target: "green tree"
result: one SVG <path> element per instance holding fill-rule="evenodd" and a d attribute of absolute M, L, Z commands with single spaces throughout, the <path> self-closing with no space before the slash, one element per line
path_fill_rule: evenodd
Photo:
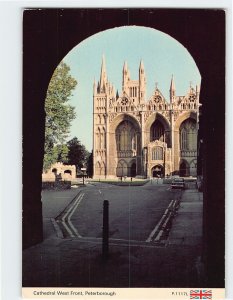
<path fill-rule="evenodd" d="M 45 104 L 46 119 L 45 122 L 45 135 L 44 158 L 44 170 L 47 170 L 54 162 L 58 161 L 62 161 L 66 162 L 68 153 L 65 142 L 68 136 L 72 120 L 74 120 L 76 116 L 75 112 L 75 108 L 68 103 L 72 95 L 72 91 L 76 88 L 77 82 L 70 74 L 70 69 L 68 65 L 63 62 L 61 62 L 54 72 L 49 84 L 46 97 Z"/>
<path fill-rule="evenodd" d="M 68 157 L 68 163 L 72 165 L 75 165 L 77 169 L 79 169 L 86 165 L 87 161 L 88 156 L 89 158 L 89 153 L 86 149 L 84 145 L 79 141 L 77 137 L 75 137 L 66 143 L 69 150 Z"/>
<path fill-rule="evenodd" d="M 93 151 L 92 151 L 89 156 L 87 160 L 87 173 L 88 177 L 92 177 L 93 175 Z"/>

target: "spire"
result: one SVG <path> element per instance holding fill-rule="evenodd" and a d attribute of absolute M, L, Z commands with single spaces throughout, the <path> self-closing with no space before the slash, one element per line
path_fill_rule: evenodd
<path fill-rule="evenodd" d="M 144 70 L 144 65 L 142 59 L 140 62 L 139 70 Z"/>
<path fill-rule="evenodd" d="M 170 91 L 175 91 L 175 86 L 174 77 L 172 73 L 171 83 L 170 87 Z"/>
<path fill-rule="evenodd" d="M 100 87 L 101 91 L 105 92 L 105 88 L 107 80 L 107 75 L 106 71 L 105 58 L 103 54 L 102 59 L 101 71 L 100 78 Z"/>
<path fill-rule="evenodd" d="M 129 87 L 127 86 L 129 79 L 130 81 L 130 74 L 127 63 L 125 60 L 123 67 L 123 69 L 122 73 L 123 71 L 122 82 L 122 90 L 124 91 Z"/>
<path fill-rule="evenodd" d="M 124 73 L 126 71 L 127 73 L 128 69 L 128 66 L 126 61 L 124 61 L 123 70 Z"/>
<path fill-rule="evenodd" d="M 172 75 L 170 87 L 170 101 L 174 100 L 175 94 L 176 87 L 175 89 L 175 87 L 174 76 Z"/>

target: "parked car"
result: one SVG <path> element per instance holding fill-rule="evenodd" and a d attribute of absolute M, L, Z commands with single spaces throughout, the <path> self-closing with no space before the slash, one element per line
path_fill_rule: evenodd
<path fill-rule="evenodd" d="M 185 189 L 185 185 L 184 178 L 174 178 L 172 181 L 171 188 L 174 188 Z"/>

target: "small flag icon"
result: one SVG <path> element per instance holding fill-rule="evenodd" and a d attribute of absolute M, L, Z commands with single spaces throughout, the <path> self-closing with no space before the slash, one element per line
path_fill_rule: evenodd
<path fill-rule="evenodd" d="M 190 299 L 212 299 L 212 290 L 191 290 L 190 293 Z"/>

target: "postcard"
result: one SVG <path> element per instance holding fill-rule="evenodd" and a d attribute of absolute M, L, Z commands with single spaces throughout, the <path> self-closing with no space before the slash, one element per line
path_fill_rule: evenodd
<path fill-rule="evenodd" d="M 69 299 L 201 299 L 224 299 L 225 295 L 225 54 L 225 11 L 221 9 L 91 8 L 46 8 L 42 9 L 25 9 L 23 15 L 23 225 L 22 294 L 24 298 Z"/>

